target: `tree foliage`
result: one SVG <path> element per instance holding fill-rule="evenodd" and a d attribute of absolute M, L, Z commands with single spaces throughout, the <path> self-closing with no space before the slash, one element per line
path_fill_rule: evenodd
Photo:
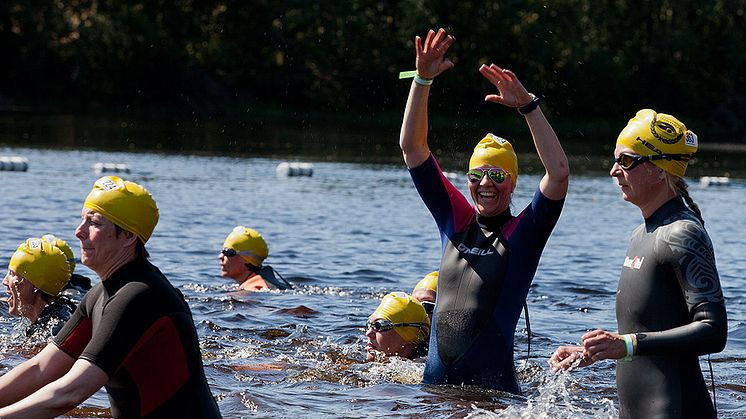
<path fill-rule="evenodd" d="M 514 0 L 477 2 L 438 0 L 349 0 L 345 1 L 269 0 L 236 1 L 165 0 L 6 0 L 0 3 L 0 48 L 5 59 L 0 72 L 0 102 L 46 108 L 57 104 L 82 110 L 100 104 L 137 107 L 174 106 L 215 113 L 260 106 L 327 111 L 346 110 L 372 112 L 401 109 L 408 83 L 397 80 L 397 72 L 414 68 L 413 38 L 430 28 L 447 27 L 457 38 L 451 52 L 458 66 L 435 82 L 448 99 L 440 108 L 444 111 L 477 109 L 488 86 L 475 71 L 481 63 L 493 62 L 514 70 L 528 88 L 548 98 L 547 103 L 557 115 L 575 118 L 631 116 L 638 108 L 650 107 L 720 125 L 724 133 L 746 136 L 742 117 L 746 112 L 746 103 L 739 94 L 744 90 L 746 0 L 679 1 L 663 0 Z"/>

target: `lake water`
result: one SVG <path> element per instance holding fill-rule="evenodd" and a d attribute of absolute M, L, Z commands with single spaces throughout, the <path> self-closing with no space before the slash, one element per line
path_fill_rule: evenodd
<path fill-rule="evenodd" d="M 615 330 L 614 301 L 617 281 L 630 232 L 642 221 L 637 208 L 623 201 L 609 176 L 573 175 L 564 211 L 543 255 L 529 298 L 532 332 L 530 359 L 526 359 L 527 337 L 520 320 L 516 342 L 516 362 L 525 397 L 518 397 L 480 389 L 420 384 L 423 361 L 393 360 L 387 363 L 365 363 L 364 322 L 387 291 L 409 291 L 420 278 L 439 266 L 440 246 L 436 226 L 418 196 L 403 165 L 366 164 L 313 161 L 313 177 L 277 178 L 275 168 L 283 159 L 63 150 L 0 147 L 0 155 L 19 155 L 30 159 L 28 172 L 0 172 L 0 196 L 3 202 L 0 223 L 0 271 L 4 274 L 9 258 L 21 240 L 51 232 L 68 241 L 79 256 L 79 247 L 74 235 L 83 201 L 98 176 L 91 168 L 95 162 L 125 163 L 133 172 L 123 177 L 143 184 L 152 192 L 160 209 L 161 219 L 148 245 L 152 260 L 186 296 L 194 314 L 209 382 L 224 417 L 420 417 L 617 418 L 614 363 L 605 361 L 569 374 L 552 375 L 546 361 L 556 346 L 576 342 L 586 330 L 599 327 Z M 725 351 L 711 356 L 720 417 L 743 417 L 746 406 L 746 279 L 746 236 L 742 220 L 746 201 L 746 181 L 734 178 L 728 187 L 700 187 L 696 179 L 692 181 L 692 197 L 700 203 L 715 249 L 729 317 L 729 337 Z M 238 295 L 229 293 L 235 285 L 219 276 L 218 253 L 226 236 L 235 225 L 247 225 L 261 231 L 271 247 L 268 262 L 297 286 L 294 290 Z M 25 359 L 15 340 L 20 329 L 19 319 L 7 316 L 7 303 L 0 304 L 0 375 Z M 70 414 L 76 417 L 106 417 L 109 402 L 101 391 Z M 536 175 L 521 175 L 512 205 L 518 211 L 528 203 L 539 179 Z M 465 178 L 461 175 L 454 183 L 465 192 Z M 98 279 L 80 264 L 76 272 Z M 707 358 L 702 358 L 702 371 L 708 371 Z"/>

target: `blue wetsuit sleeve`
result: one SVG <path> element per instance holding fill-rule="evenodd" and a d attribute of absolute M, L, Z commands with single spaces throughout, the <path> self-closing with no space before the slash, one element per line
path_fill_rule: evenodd
<path fill-rule="evenodd" d="M 643 355 L 652 355 L 675 351 L 693 352 L 700 355 L 722 351 L 727 341 L 727 319 L 723 296 L 711 241 L 706 232 L 697 222 L 681 222 L 674 228 L 664 231 L 659 237 L 659 246 L 666 246 L 668 261 L 676 275 L 691 316 L 691 323 L 668 330 L 653 332 L 637 333 L 638 347 L 636 354 Z"/>
<path fill-rule="evenodd" d="M 423 202 L 431 213 L 441 233 L 450 237 L 454 231 L 459 231 L 466 226 L 473 217 L 474 210 L 462 193 L 446 179 L 432 154 L 419 166 L 409 169 L 414 184 Z"/>

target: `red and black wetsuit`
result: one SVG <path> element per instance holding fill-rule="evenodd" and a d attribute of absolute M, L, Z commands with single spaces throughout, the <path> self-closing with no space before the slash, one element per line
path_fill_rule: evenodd
<path fill-rule="evenodd" d="M 137 259 L 120 268 L 110 277 L 93 287 L 84 297 L 73 315 L 52 342 L 72 357 L 89 361 L 103 370 L 110 377 L 106 387 L 111 404 L 112 414 L 116 417 L 168 417 L 215 418 L 221 416 L 207 384 L 203 369 L 198 339 L 190 310 L 180 292 L 173 287 L 159 270 L 145 259 Z"/>

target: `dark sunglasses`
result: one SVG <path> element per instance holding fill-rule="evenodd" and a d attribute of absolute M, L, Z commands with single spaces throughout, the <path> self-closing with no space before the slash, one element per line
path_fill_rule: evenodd
<path fill-rule="evenodd" d="M 468 171 L 467 175 L 469 182 L 474 183 L 482 182 L 481 181 L 485 174 L 487 174 L 491 180 L 498 184 L 499 184 L 505 181 L 507 177 L 507 173 L 501 169 L 496 169 L 473 169 Z"/>
<path fill-rule="evenodd" d="M 688 161 L 690 160 L 692 156 L 688 154 L 663 154 L 647 156 L 641 156 L 624 153 L 620 153 L 619 157 L 614 160 L 623 170 L 630 170 L 639 165 L 647 161 L 663 160 Z"/>
<path fill-rule="evenodd" d="M 380 320 L 380 319 L 373 322 L 367 322 L 367 329 L 372 329 L 377 332 L 381 332 L 391 330 L 398 327 L 414 327 L 421 328 L 426 325 L 419 323 L 393 323 L 387 320 Z"/>
<path fill-rule="evenodd" d="M 426 312 L 427 314 L 431 314 L 433 311 L 435 307 L 435 303 L 434 302 L 426 301 L 422 301 L 421 304 Z"/>
<path fill-rule="evenodd" d="M 230 258 L 231 257 L 238 255 L 245 256 L 253 256 L 252 252 L 246 251 L 236 251 L 235 249 L 229 248 L 223 248 L 220 253 L 225 256 Z"/>

